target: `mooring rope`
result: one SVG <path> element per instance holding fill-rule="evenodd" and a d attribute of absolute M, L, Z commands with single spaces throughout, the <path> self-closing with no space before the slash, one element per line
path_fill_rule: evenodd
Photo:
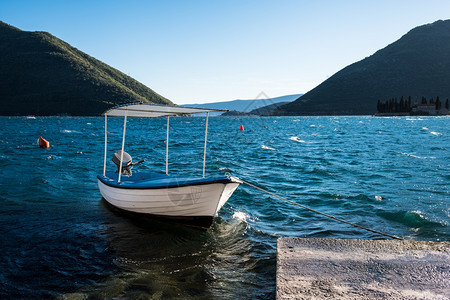
<path fill-rule="evenodd" d="M 381 235 L 389 237 L 393 239 L 399 240 L 403 240 L 402 238 L 388 234 L 378 231 L 365 227 L 349 222 L 333 216 L 323 213 L 305 206 L 292 201 L 268 191 L 261 188 L 252 184 L 241 179 L 237 179 L 239 180 L 243 183 L 249 186 L 275 197 L 300 207 L 313 212 L 324 216 L 349 225 L 362 229 Z"/>

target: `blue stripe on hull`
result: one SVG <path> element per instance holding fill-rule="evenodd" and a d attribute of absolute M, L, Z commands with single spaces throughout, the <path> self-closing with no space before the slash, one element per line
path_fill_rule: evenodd
<path fill-rule="evenodd" d="M 223 176 L 203 178 L 189 177 L 176 177 L 158 173 L 136 172 L 129 176 L 122 176 L 120 185 L 117 183 L 118 177 L 118 173 L 108 172 L 104 178 L 103 175 L 97 175 L 97 178 L 104 184 L 112 187 L 128 189 L 150 189 L 173 188 L 194 185 L 202 185 L 216 183 L 222 183 L 226 184 L 232 182 L 230 178 Z"/>

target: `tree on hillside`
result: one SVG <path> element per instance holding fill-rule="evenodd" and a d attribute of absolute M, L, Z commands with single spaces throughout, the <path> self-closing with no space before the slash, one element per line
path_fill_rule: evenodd
<path fill-rule="evenodd" d="M 436 99 L 435 108 L 436 110 L 440 110 L 442 108 L 442 104 L 439 98 L 439 97 L 438 95 Z"/>
<path fill-rule="evenodd" d="M 402 95 L 399 102 L 396 97 L 392 98 L 385 102 L 384 102 L 379 99 L 377 103 L 377 109 L 378 113 L 408 113 L 412 112 L 413 106 L 415 106 L 419 103 L 415 100 L 413 105 L 412 102 L 413 102 L 410 95 L 407 101 Z M 441 110 L 443 106 L 449 111 L 449 99 L 447 98 L 444 105 L 438 96 L 437 96 L 435 101 L 433 97 L 428 100 L 423 96 L 421 100 L 421 104 L 430 104 L 435 105 L 436 111 Z"/>
<path fill-rule="evenodd" d="M 403 96 L 401 96 L 400 102 L 399 104 L 399 108 L 398 106 L 397 111 L 402 112 L 405 110 L 405 101 Z"/>
<path fill-rule="evenodd" d="M 401 96 L 401 98 L 399 102 L 397 98 L 392 98 L 385 102 L 378 100 L 377 105 L 377 109 L 379 113 L 405 113 L 410 112 L 412 107 L 411 104 L 412 101 L 410 96 L 409 96 L 407 101 L 404 96 Z"/>

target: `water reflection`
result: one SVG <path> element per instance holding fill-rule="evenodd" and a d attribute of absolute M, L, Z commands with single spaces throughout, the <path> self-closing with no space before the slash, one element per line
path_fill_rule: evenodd
<path fill-rule="evenodd" d="M 251 239 L 247 232 L 250 229 L 246 221 L 245 214 L 234 214 L 228 220 L 218 217 L 209 231 L 205 232 L 184 226 L 143 217 L 124 215 L 110 207 L 105 200 L 101 200 L 103 209 L 108 216 L 104 236 L 109 246 L 109 251 L 115 256 L 114 264 L 121 271 L 83 292 L 84 296 L 99 298 L 123 297 L 128 298 L 175 298 L 216 299 L 225 298 L 241 289 L 245 299 L 245 289 L 249 287 L 261 286 L 261 298 L 272 298 L 274 288 L 274 277 L 269 289 L 263 279 L 258 277 L 258 272 L 267 277 L 266 271 L 275 274 L 274 255 L 268 255 L 261 243 Z"/>

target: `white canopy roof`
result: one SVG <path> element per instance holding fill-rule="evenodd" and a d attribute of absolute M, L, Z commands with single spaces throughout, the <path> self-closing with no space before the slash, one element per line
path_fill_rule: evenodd
<path fill-rule="evenodd" d="M 127 117 L 145 117 L 150 118 L 166 116 L 185 115 L 199 113 L 226 111 L 226 110 L 207 109 L 175 106 L 167 105 L 157 105 L 145 103 L 131 103 L 123 105 L 114 107 L 104 112 L 103 115 L 112 116 L 123 116 L 127 115 Z"/>

